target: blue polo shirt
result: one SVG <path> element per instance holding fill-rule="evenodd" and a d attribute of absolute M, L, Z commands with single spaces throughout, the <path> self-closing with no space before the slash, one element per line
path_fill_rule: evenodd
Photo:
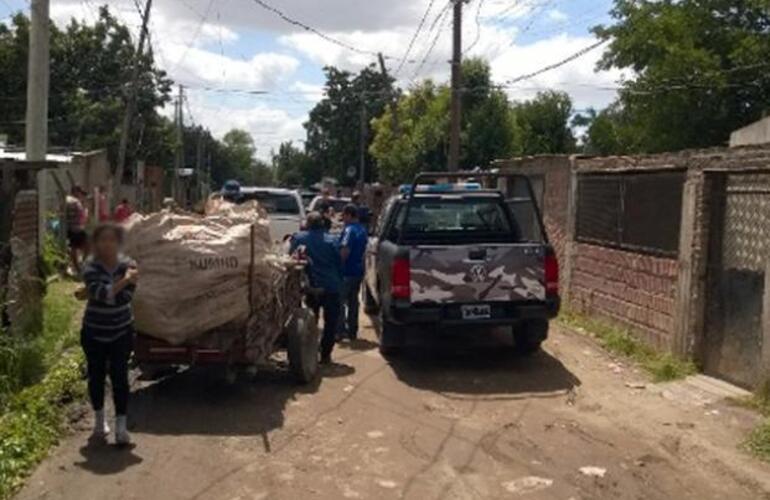
<path fill-rule="evenodd" d="M 348 257 L 343 264 L 343 275 L 346 277 L 362 277 L 364 274 L 364 256 L 368 240 L 368 235 L 364 226 L 359 223 L 352 223 L 346 225 L 340 238 L 340 246 L 349 248 L 350 252 Z"/>
<path fill-rule="evenodd" d="M 321 229 L 298 232 L 293 236 L 290 246 L 290 251 L 294 252 L 298 247 L 305 246 L 308 259 L 308 270 L 312 286 L 320 288 L 327 292 L 339 292 L 342 281 L 342 265 L 337 238 Z"/>

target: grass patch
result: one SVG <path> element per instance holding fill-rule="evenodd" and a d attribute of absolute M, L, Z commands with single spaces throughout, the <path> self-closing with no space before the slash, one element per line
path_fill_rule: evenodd
<path fill-rule="evenodd" d="M 744 448 L 753 455 L 766 462 L 770 462 L 770 379 L 761 384 L 750 397 L 730 400 L 732 403 L 754 410 L 766 417 L 763 422 L 756 427 L 749 435 L 743 444 Z"/>
<path fill-rule="evenodd" d="M 697 372 L 696 366 L 691 362 L 682 360 L 669 353 L 661 353 L 643 343 L 631 335 L 629 331 L 620 328 L 605 321 L 587 317 L 573 312 L 562 312 L 558 320 L 563 324 L 571 328 L 590 335 L 598 339 L 603 348 L 612 353 L 634 360 L 647 371 L 651 374 L 655 382 L 669 381 L 683 378 Z"/>
<path fill-rule="evenodd" d="M 37 463 L 44 458 L 51 446 L 57 442 L 65 422 L 62 406 L 74 400 L 82 398 L 85 392 L 85 385 L 82 375 L 83 357 L 79 350 L 71 348 L 77 344 L 77 323 L 80 306 L 73 294 L 78 284 L 65 281 L 51 283 L 43 302 L 42 332 L 13 336 L 0 332 L 0 499 L 9 498 L 20 486 L 27 475 Z"/>

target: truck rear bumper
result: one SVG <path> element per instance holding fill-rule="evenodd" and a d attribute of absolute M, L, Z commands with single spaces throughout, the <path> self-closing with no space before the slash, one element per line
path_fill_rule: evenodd
<path fill-rule="evenodd" d="M 468 320 L 462 318 L 461 308 L 464 304 L 421 305 L 403 304 L 394 304 L 389 308 L 390 318 L 395 324 L 412 325 L 428 324 L 450 326 L 515 325 L 526 319 L 552 319 L 558 315 L 560 304 L 558 297 L 544 302 L 532 303 L 500 302 L 487 303 L 491 306 L 491 315 L 489 319 L 478 319 Z"/>

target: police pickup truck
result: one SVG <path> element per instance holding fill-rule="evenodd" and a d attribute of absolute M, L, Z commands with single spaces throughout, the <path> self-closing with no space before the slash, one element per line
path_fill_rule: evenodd
<path fill-rule="evenodd" d="M 459 182 L 458 179 L 500 177 L 496 174 L 463 174 L 434 173 L 418 175 L 413 184 L 405 186 L 387 202 L 367 248 L 367 267 L 364 290 L 366 312 L 378 315 L 378 332 L 381 352 L 386 355 L 395 354 L 409 336 L 422 330 L 455 327 L 476 332 L 486 326 L 511 326 L 517 350 L 526 354 L 536 352 L 547 336 L 549 320 L 557 315 L 559 308 L 558 265 L 553 249 L 549 245 L 529 180 L 525 176 L 506 175 L 507 186 L 513 186 L 516 197 L 508 199 L 498 189 L 484 189 L 478 182 Z"/>

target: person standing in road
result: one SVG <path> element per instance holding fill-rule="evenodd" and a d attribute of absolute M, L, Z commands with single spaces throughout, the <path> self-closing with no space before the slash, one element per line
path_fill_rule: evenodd
<path fill-rule="evenodd" d="M 81 262 L 89 252 L 88 237 L 85 229 L 87 221 L 87 213 L 84 205 L 86 193 L 80 186 L 75 185 L 71 188 L 71 192 L 66 198 L 66 207 L 65 211 L 67 235 L 70 258 L 72 269 L 76 275 L 80 275 L 81 271 Z"/>
<path fill-rule="evenodd" d="M 317 203 L 315 209 L 321 214 L 324 227 L 326 231 L 330 231 L 333 225 L 334 213 L 334 206 L 331 197 L 330 190 L 328 187 L 324 187 L 321 192 L 321 198 Z"/>
<path fill-rule="evenodd" d="M 123 228 L 113 224 L 102 224 L 94 230 L 92 238 L 93 255 L 86 263 L 83 275 L 85 283 L 83 294 L 88 300 L 83 319 L 81 334 L 81 345 L 86 355 L 89 397 L 95 414 L 94 438 L 103 439 L 111 432 L 104 415 L 105 379 L 108 373 L 111 381 L 115 411 L 115 440 L 117 445 L 126 445 L 131 442 L 127 427 L 127 410 L 129 395 L 128 365 L 134 342 L 133 314 L 131 304 L 139 275 L 135 263 L 120 253 L 123 240 Z"/>
<path fill-rule="evenodd" d="M 322 215 L 317 212 L 311 212 L 307 217 L 306 230 L 295 234 L 292 238 L 290 246 L 290 253 L 294 254 L 300 247 L 304 247 L 305 253 L 308 263 L 308 270 L 311 286 L 317 289 L 317 305 L 323 309 L 323 319 L 324 323 L 321 344 L 321 364 L 330 364 L 340 312 L 340 291 L 342 284 L 342 267 L 337 239 L 325 231 Z"/>
<path fill-rule="evenodd" d="M 128 199 L 124 198 L 121 202 L 115 209 L 113 217 L 114 221 L 119 224 L 124 222 L 133 214 L 133 210 Z"/>
<path fill-rule="evenodd" d="M 359 207 L 350 203 L 343 209 L 342 216 L 345 225 L 340 240 L 340 253 L 343 264 L 343 282 L 341 296 L 342 305 L 341 306 L 340 337 L 346 336 L 351 340 L 356 340 L 358 335 L 359 294 L 364 274 L 364 256 L 368 239 L 367 232 L 364 226 L 359 221 Z"/>
<path fill-rule="evenodd" d="M 351 198 L 351 203 L 356 206 L 358 213 L 358 221 L 364 228 L 368 230 L 371 218 L 371 212 L 367 205 L 363 201 L 362 195 L 360 191 L 353 191 Z"/>

